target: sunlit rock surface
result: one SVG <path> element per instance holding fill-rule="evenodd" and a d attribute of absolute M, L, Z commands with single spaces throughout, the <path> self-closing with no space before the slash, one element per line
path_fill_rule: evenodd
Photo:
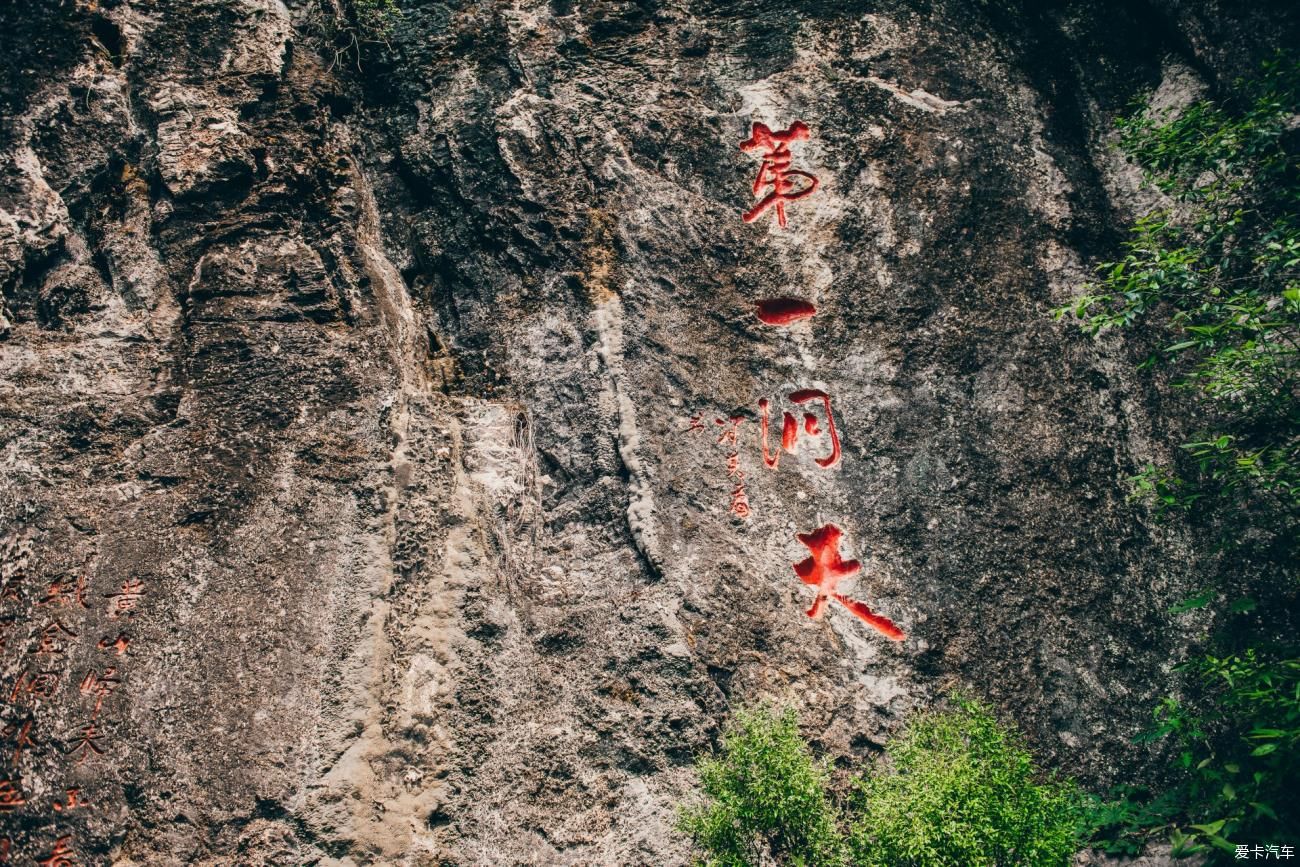
<path fill-rule="evenodd" d="M 384 33 L 338 31 L 335 0 L 72 0 L 0 6 L 0 568 L 1 774 L 18 800 L 0 818 L 16 864 L 72 851 L 83 863 L 129 865 L 661 865 L 687 862 L 674 811 L 731 707 L 764 699 L 797 705 L 815 745 L 849 765 L 872 755 L 907 715 L 957 685 L 988 699 L 1025 730 L 1042 757 L 1093 787 L 1148 778 L 1158 758 L 1133 744 L 1188 637 L 1167 618 L 1204 553 L 1179 525 L 1154 525 L 1118 483 L 1177 439 L 1161 411 L 1173 398 L 1130 372 L 1142 347 L 1083 339 L 1050 319 L 1151 196 L 1112 148 L 1112 120 L 1142 88 L 1171 105 L 1222 86 L 1295 36 L 1292 5 L 1202 2 L 1011 4 L 1006 3 L 432 2 L 405 0 Z M 807 618 L 815 592 L 791 568 L 810 551 L 795 538 L 830 523 L 843 531 L 839 553 L 863 566 L 839 587 L 907 635 L 896 643 L 838 602 Z M 779 131 L 801 120 L 810 135 L 789 145 L 792 167 L 819 180 L 813 193 L 745 224 L 762 155 L 740 150 L 757 122 Z M 761 400 L 771 410 L 770 469 L 760 444 Z M 785 412 L 796 421 L 797 452 L 779 450 Z M 833 420 L 843 453 L 823 468 Z"/>

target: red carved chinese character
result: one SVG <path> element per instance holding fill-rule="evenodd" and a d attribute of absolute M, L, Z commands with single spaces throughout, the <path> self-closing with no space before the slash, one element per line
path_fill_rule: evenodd
<path fill-rule="evenodd" d="M 738 453 L 732 453 L 727 457 L 728 475 L 736 478 L 736 484 L 731 493 L 731 512 L 741 518 L 746 519 L 752 514 L 744 483 L 745 475 L 744 471 L 740 468 L 739 457 Z"/>
<path fill-rule="evenodd" d="M 796 451 L 799 435 L 799 423 L 790 412 L 783 412 L 781 449 L 774 452 L 769 449 L 769 401 L 765 398 L 759 401 L 760 415 L 760 441 L 764 462 L 769 468 L 776 469 L 779 463 L 781 450 L 791 453 Z M 821 399 L 825 409 L 828 433 L 832 449 L 829 455 L 814 460 L 822 468 L 831 468 L 839 462 L 841 455 L 841 446 L 834 423 L 829 395 L 819 389 L 803 389 L 791 393 L 787 396 L 793 403 L 802 404 Z M 819 436 L 821 432 L 815 416 L 810 413 L 804 413 L 804 432 L 811 436 Z"/>
<path fill-rule="evenodd" d="M 137 604 L 143 596 L 143 582 L 139 580 L 129 580 L 122 583 L 120 591 L 105 596 L 110 600 L 108 612 L 110 617 L 117 618 L 124 616 L 130 617 L 134 615 Z"/>
<path fill-rule="evenodd" d="M 71 835 L 58 838 L 52 852 L 47 856 L 37 862 L 40 867 L 78 867 L 77 857 L 69 843 Z"/>
<path fill-rule="evenodd" d="M 93 720 L 80 730 L 77 742 L 70 748 L 64 751 L 70 755 L 81 753 L 77 760 L 78 765 L 92 755 L 103 755 L 105 751 L 99 744 L 105 736 L 98 731 Z"/>
<path fill-rule="evenodd" d="M 702 414 L 698 413 L 690 417 L 689 422 L 689 426 L 686 432 L 702 431 L 706 430 L 703 420 Z"/>
<path fill-rule="evenodd" d="M 101 638 L 96 646 L 101 650 L 114 649 L 119 656 L 125 654 L 129 646 L 130 640 L 124 633 L 119 633 L 116 639 L 111 640 L 106 637 Z"/>
<path fill-rule="evenodd" d="M 12 632 L 16 621 L 14 617 L 0 618 L 0 650 L 2 650 L 7 646 L 7 642 Z"/>
<path fill-rule="evenodd" d="M 753 185 L 753 196 L 759 196 L 765 187 L 771 186 L 772 190 L 753 207 L 742 215 L 742 219 L 750 224 L 770 208 L 774 207 L 780 227 L 786 227 L 785 203 L 807 197 L 819 187 L 819 181 L 815 176 L 803 171 L 789 169 L 793 158 L 788 146 L 792 141 L 809 139 L 809 127 L 797 120 L 786 130 L 774 132 L 763 123 L 753 123 L 750 138 L 739 145 L 743 152 L 761 151 L 762 165 Z M 806 183 L 801 186 L 790 181 L 796 176 L 805 179 Z"/>
<path fill-rule="evenodd" d="M 0 863 L 8 863 L 12 845 L 11 839 L 7 836 L 2 836 L 0 839 Z"/>
<path fill-rule="evenodd" d="M 67 605 L 77 601 L 83 608 L 89 608 L 84 596 L 85 586 L 85 579 L 83 574 L 73 583 L 60 579 L 51 580 L 47 594 L 38 601 L 37 605 Z"/>
<path fill-rule="evenodd" d="M 48 699 L 52 698 L 57 688 L 60 675 L 58 672 L 28 672 L 24 670 L 17 679 L 9 697 L 10 703 L 15 703 L 20 696 L 29 695 Z"/>
<path fill-rule="evenodd" d="M 96 696 L 94 715 L 98 714 L 102 706 L 103 700 L 120 686 L 121 680 L 117 675 L 116 667 L 108 667 L 102 676 L 92 671 L 87 672 L 80 685 L 80 693 L 84 696 Z"/>
<path fill-rule="evenodd" d="M 15 767 L 20 763 L 21 756 L 24 749 L 33 749 L 40 745 L 30 736 L 35 721 L 30 716 L 25 720 L 8 725 L 0 731 L 0 735 L 7 744 L 12 744 L 14 748 L 12 763 Z"/>
<path fill-rule="evenodd" d="M 26 803 L 25 799 L 21 790 L 21 785 L 20 781 L 4 779 L 0 779 L 0 812 L 12 812 Z"/>
<path fill-rule="evenodd" d="M 796 534 L 796 539 L 810 549 L 811 556 L 795 564 L 792 569 L 804 583 L 817 588 L 817 594 L 806 614 L 812 618 L 821 618 L 828 600 L 834 598 L 855 615 L 890 639 L 901 642 L 905 634 L 890 620 L 873 612 L 867 605 L 836 592 L 837 585 L 844 578 L 857 574 L 862 567 L 858 560 L 843 561 L 838 548 L 843 531 L 831 524 L 827 524 L 810 534 Z"/>
<path fill-rule="evenodd" d="M 739 429 L 744 420 L 744 416 L 732 416 L 725 421 L 720 418 L 715 419 L 716 424 L 724 427 L 716 443 L 721 444 L 725 443 L 732 446 L 736 446 L 738 442 Z"/>
<path fill-rule="evenodd" d="M 59 637 L 59 633 L 74 638 L 78 635 L 73 632 L 56 619 L 50 624 L 41 630 L 37 645 L 31 652 L 37 654 L 63 654 L 66 650 L 66 645 Z"/>
<path fill-rule="evenodd" d="M 57 812 L 69 811 L 78 808 L 89 808 L 92 806 L 82 798 L 79 788 L 70 788 L 66 790 L 66 802 L 62 803 L 58 801 L 53 802 L 52 807 Z"/>

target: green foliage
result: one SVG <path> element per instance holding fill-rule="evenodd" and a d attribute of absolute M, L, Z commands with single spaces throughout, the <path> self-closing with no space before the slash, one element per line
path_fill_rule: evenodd
<path fill-rule="evenodd" d="M 1300 733 L 1300 664 L 1294 628 L 1281 642 L 1263 633 L 1267 618 L 1246 618 L 1268 597 L 1279 624 L 1294 616 L 1296 555 L 1300 536 L 1300 153 L 1300 133 L 1293 119 L 1300 110 L 1300 61 L 1282 56 L 1266 65 L 1258 81 L 1240 83 L 1234 106 L 1202 100 L 1176 112 L 1139 111 L 1119 123 L 1121 146 L 1175 204 L 1136 221 L 1120 259 L 1099 266 L 1100 277 L 1056 316 L 1073 316 L 1088 334 L 1143 324 L 1150 334 L 1174 336 L 1143 368 L 1165 361 L 1176 367 L 1175 383 L 1193 395 L 1195 437 L 1182 444 L 1178 467 L 1147 465 L 1129 480 L 1134 497 L 1153 502 L 1158 514 L 1180 512 L 1216 531 L 1218 551 L 1232 554 L 1206 589 L 1169 610 L 1174 615 L 1209 606 L 1224 595 L 1240 597 L 1226 609 L 1213 609 L 1226 626 L 1214 638 L 1219 650 L 1182 667 L 1189 699 L 1166 698 L 1155 711 L 1156 726 L 1145 739 L 1170 744 L 1176 756 L 1172 785 L 1161 793 L 1126 788 L 1090 810 L 1096 841 L 1112 851 L 1135 851 L 1150 833 L 1168 833 L 1180 853 L 1204 851 L 1213 859 L 1233 860 L 1233 843 L 1282 843 L 1288 829 L 1300 828 L 1293 792 L 1300 783 L 1296 746 Z M 1232 573 L 1249 563 L 1248 579 Z"/>
<path fill-rule="evenodd" d="M 401 14 L 396 0 L 349 0 L 351 11 L 363 36 L 374 39 L 381 39 L 387 36 L 396 18 Z"/>
<path fill-rule="evenodd" d="M 1284 843 L 1285 830 L 1300 827 L 1300 804 L 1293 794 L 1300 769 L 1300 658 L 1266 659 L 1254 649 L 1224 657 L 1206 656 L 1186 667 L 1210 698 L 1195 707 L 1168 697 L 1155 709 L 1155 726 L 1143 740 L 1171 739 L 1177 748 L 1176 783 L 1156 799 L 1133 789 L 1121 791 L 1113 801 L 1093 804 L 1092 820 L 1098 837 L 1109 851 L 1137 852 L 1142 840 L 1154 831 L 1169 831 L 1179 855 L 1206 851 L 1224 861 L 1232 861 L 1236 843 Z"/>
<path fill-rule="evenodd" d="M 319 33 L 334 56 L 332 65 L 354 62 L 359 70 L 364 47 L 368 45 L 386 44 L 401 13 L 397 0 L 314 0 L 315 10 L 313 17 Z"/>
<path fill-rule="evenodd" d="M 679 826 L 707 856 L 701 863 L 713 867 L 751 867 L 775 858 L 777 863 L 810 867 L 843 864 L 843 842 L 837 824 L 837 814 L 827 792 L 828 771 L 824 765 L 815 762 L 808 747 L 799 734 L 797 717 L 792 709 L 777 717 L 765 709 L 738 712 L 723 739 L 721 755 L 701 761 L 698 770 L 707 803 L 684 809 Z"/>
<path fill-rule="evenodd" d="M 918 715 L 887 749 L 889 761 L 854 779 L 843 812 L 836 809 L 828 792 L 828 769 L 816 763 L 800 735 L 793 710 L 776 717 L 766 710 L 741 712 L 728 729 L 720 755 L 701 762 L 699 773 L 708 802 L 685 810 L 679 827 L 691 836 L 710 867 L 750 867 L 760 864 L 890 867 L 1065 867 L 1078 846 L 1083 804 L 1074 786 L 1042 777 L 1015 732 L 1002 727 L 983 705 L 956 697 L 950 711 Z"/>
<path fill-rule="evenodd" d="M 863 867 L 1002 867 L 1006 865 L 1067 866 L 1077 849 L 1081 802 L 1073 785 L 1041 777 L 1032 758 L 1015 733 L 1000 726 L 988 709 L 973 701 L 957 698 L 951 711 L 920 715 L 887 749 L 893 772 L 882 770 L 861 779 L 850 843 L 854 864 Z"/>
<path fill-rule="evenodd" d="M 1085 331 L 1094 333 L 1151 319 L 1177 336 L 1161 353 L 1180 368 L 1180 385 L 1199 394 L 1205 416 L 1202 434 L 1182 447 L 1189 459 L 1185 478 L 1171 468 L 1149 467 L 1133 479 L 1136 491 L 1151 496 L 1162 510 L 1189 508 L 1205 495 L 1258 504 L 1294 515 L 1300 513 L 1300 220 L 1300 165 L 1290 119 L 1300 110 L 1300 63 L 1282 58 L 1267 64 L 1260 81 L 1243 85 L 1247 108 L 1235 113 L 1204 99 L 1176 113 L 1139 112 L 1120 122 L 1121 147 L 1144 167 L 1147 179 L 1175 200 L 1176 207 L 1147 214 L 1135 223 L 1121 259 L 1099 265 L 1100 278 L 1072 303 L 1054 312 L 1057 317 L 1074 316 Z"/>

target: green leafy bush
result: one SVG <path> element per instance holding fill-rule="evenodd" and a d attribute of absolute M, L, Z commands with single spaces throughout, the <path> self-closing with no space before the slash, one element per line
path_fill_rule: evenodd
<path fill-rule="evenodd" d="M 721 753 L 700 763 L 698 771 L 707 802 L 684 810 L 679 826 L 707 856 L 701 863 L 714 867 L 750 867 L 774 858 L 777 863 L 807 867 L 843 864 L 843 842 L 837 823 L 837 814 L 827 792 L 828 771 L 824 765 L 817 763 L 799 733 L 797 717 L 792 709 L 777 717 L 765 708 L 738 712 L 724 736 Z"/>
<path fill-rule="evenodd" d="M 891 767 L 860 779 L 849 839 L 853 862 L 860 867 L 1008 867 L 1012 865 L 1067 866 L 1077 849 L 1081 800 L 1071 784 L 1043 778 L 1016 733 L 1001 726 L 987 709 L 974 701 L 957 698 L 952 710 L 918 716 L 886 750 Z"/>
<path fill-rule="evenodd" d="M 1175 206 L 1147 214 L 1134 224 L 1122 258 L 1099 266 L 1100 278 L 1055 315 L 1073 316 L 1087 333 L 1142 324 L 1149 335 L 1174 337 L 1142 366 L 1174 365 L 1177 385 L 1191 393 L 1189 429 L 1196 431 L 1174 466 L 1147 465 L 1130 479 L 1134 496 L 1154 503 L 1158 515 L 1184 512 L 1226 556 L 1206 574 L 1207 588 L 1170 610 L 1175 615 L 1231 598 L 1236 601 L 1215 610 L 1219 626 L 1209 652 L 1183 666 L 1185 697 L 1167 697 L 1156 710 L 1156 726 L 1144 739 L 1167 743 L 1176 757 L 1171 785 L 1161 792 L 1127 788 L 1091 809 L 1097 844 L 1112 851 L 1136 851 L 1147 835 L 1167 831 L 1179 853 L 1205 852 L 1223 864 L 1235 859 L 1235 844 L 1282 844 L 1300 823 L 1293 793 L 1300 787 L 1297 722 L 1300 706 L 1295 563 L 1300 559 L 1300 127 L 1300 61 L 1280 56 L 1253 82 L 1240 82 L 1232 104 L 1202 100 L 1175 112 L 1138 111 L 1120 122 L 1121 146 Z"/>
<path fill-rule="evenodd" d="M 1217 860 L 1234 861 L 1237 843 L 1285 845 L 1287 830 L 1300 827 L 1300 801 L 1295 796 L 1300 767 L 1300 659 L 1267 659 L 1253 648 L 1227 657 L 1206 656 L 1186 666 L 1208 696 L 1194 705 L 1167 698 L 1155 710 L 1156 726 L 1143 739 L 1171 738 L 1178 748 L 1175 783 L 1157 796 L 1129 788 L 1110 801 L 1094 803 L 1092 817 L 1096 835 L 1107 850 L 1135 853 L 1153 831 L 1169 831 L 1178 855 L 1194 854 L 1214 847 Z"/>
<path fill-rule="evenodd" d="M 766 710 L 741 712 L 729 727 L 720 755 L 701 762 L 699 772 L 707 802 L 686 809 L 679 827 L 690 835 L 709 867 L 755 867 L 760 864 L 805 865 L 855 865 L 859 867 L 1045 867 L 1067 864 L 1078 847 L 1082 801 L 1073 785 L 1043 778 L 1015 733 L 1001 726 L 987 709 L 974 701 L 956 698 L 950 711 L 919 715 L 887 749 L 888 761 L 853 780 L 841 811 L 828 793 L 828 769 L 816 761 L 799 734 L 796 715 L 789 709 L 777 718 Z"/>
<path fill-rule="evenodd" d="M 1247 108 L 1235 113 L 1209 101 L 1157 114 L 1141 110 L 1119 122 L 1122 149 L 1144 168 L 1147 179 L 1178 203 L 1175 208 L 1152 211 L 1134 223 L 1122 258 L 1099 266 L 1100 279 L 1086 286 L 1084 295 L 1054 312 L 1057 317 L 1072 316 L 1090 334 L 1146 321 L 1177 336 L 1149 364 L 1165 359 L 1179 365 L 1179 385 L 1200 395 L 1201 433 L 1182 447 L 1188 457 L 1183 472 L 1149 466 L 1132 480 L 1139 491 L 1152 496 L 1162 509 L 1188 509 L 1205 495 L 1300 514 L 1300 161 L 1292 119 L 1300 110 L 1300 62 L 1280 58 L 1267 64 L 1259 81 L 1241 84 Z"/>

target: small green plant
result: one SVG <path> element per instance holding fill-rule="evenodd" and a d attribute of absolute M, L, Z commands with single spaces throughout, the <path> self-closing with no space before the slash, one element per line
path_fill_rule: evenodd
<path fill-rule="evenodd" d="M 702 761 L 697 768 L 707 802 L 684 809 L 678 826 L 706 856 L 698 863 L 712 867 L 752 867 L 775 860 L 777 864 L 818 867 L 843 864 L 843 841 L 837 825 L 837 814 L 826 789 L 829 776 L 826 766 L 815 761 L 808 746 L 799 735 L 797 715 L 789 708 L 778 717 L 765 708 L 737 712 L 724 736 L 720 755 Z"/>
<path fill-rule="evenodd" d="M 1149 467 L 1132 479 L 1135 491 L 1152 498 L 1160 510 L 1186 509 L 1205 495 L 1280 512 L 1293 519 L 1300 511 L 1300 258 L 1300 159 L 1291 120 L 1300 112 L 1300 62 L 1282 56 L 1266 65 L 1258 81 L 1240 83 L 1245 109 L 1233 112 L 1205 99 L 1177 111 L 1154 113 L 1140 109 L 1119 122 L 1121 148 L 1144 168 L 1146 179 L 1172 198 L 1177 207 L 1150 212 L 1135 223 L 1120 259 L 1098 265 L 1099 279 L 1084 287 L 1084 294 L 1053 314 L 1075 317 L 1084 331 L 1094 333 L 1148 321 L 1175 336 L 1147 365 L 1165 360 L 1180 368 L 1178 385 L 1200 397 L 1201 434 L 1181 446 L 1186 456 L 1182 470 Z"/>
<path fill-rule="evenodd" d="M 401 13 L 397 0 L 315 0 L 316 6 L 315 18 L 318 30 L 334 55 L 331 66 L 350 60 L 354 61 L 359 69 L 364 46 L 370 44 L 386 44 Z"/>
<path fill-rule="evenodd" d="M 1185 667 L 1208 697 L 1196 707 L 1168 697 L 1155 709 L 1155 727 L 1141 738 L 1149 742 L 1169 738 L 1177 748 L 1175 784 L 1155 798 L 1136 791 L 1120 792 L 1115 800 L 1093 805 L 1097 835 L 1110 851 L 1138 851 L 1140 841 L 1155 831 L 1168 831 L 1178 855 L 1206 852 L 1225 862 L 1234 860 L 1236 844 L 1285 843 L 1283 829 L 1300 827 L 1300 807 L 1293 792 L 1300 773 L 1300 658 L 1267 658 L 1254 649 L 1225 657 L 1205 656 Z"/>
<path fill-rule="evenodd" d="M 974 701 L 956 697 L 951 710 L 921 714 L 886 748 L 889 764 L 860 779 L 849 840 L 853 863 L 862 867 L 1008 867 L 1012 865 L 1067 866 L 1077 850 L 1082 801 L 1073 785 L 1043 776 L 1015 732 L 1001 726 L 986 707 Z"/>

